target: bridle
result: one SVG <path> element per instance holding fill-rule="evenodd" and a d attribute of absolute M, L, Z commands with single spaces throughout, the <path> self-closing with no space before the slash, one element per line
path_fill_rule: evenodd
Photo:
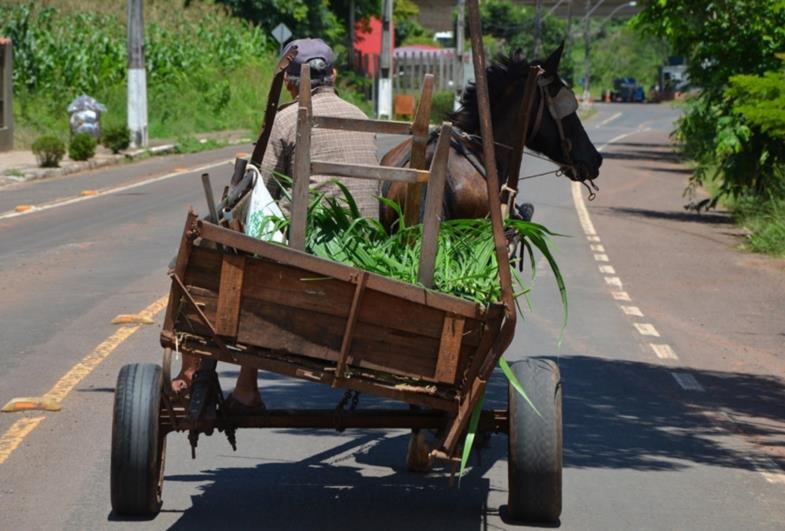
<path fill-rule="evenodd" d="M 540 132 L 545 109 L 547 108 L 556 125 L 559 136 L 564 161 L 558 163 L 557 169 L 531 175 L 515 178 L 511 175 L 507 175 L 507 181 L 502 187 L 502 191 L 506 192 L 508 201 L 512 200 L 517 193 L 517 181 L 539 177 L 551 174 L 558 176 L 565 175 L 569 172 L 576 176 L 580 175 L 579 167 L 574 163 L 572 143 L 565 133 L 563 123 L 564 119 L 577 112 L 579 105 L 575 95 L 566 84 L 556 75 L 547 75 L 540 68 L 536 83 L 536 89 L 540 96 L 534 120 L 526 135 L 529 140 L 535 139 Z M 589 192 L 589 200 L 594 199 L 599 189 L 591 178 L 575 180 L 586 186 Z M 482 142 L 479 136 L 453 130 L 455 136 L 463 138 L 474 144 Z M 558 80 L 562 84 L 556 95 L 552 96 L 548 88 Z M 496 146 L 511 152 L 516 149 L 512 146 L 494 140 Z M 475 161 L 471 157 L 467 157 L 472 164 L 479 170 L 482 165 L 479 160 Z M 532 153 L 528 153 L 532 156 L 551 162 L 556 162 L 551 159 Z M 477 158 L 480 153 L 471 153 Z M 468 155 L 464 150 L 464 156 Z"/>

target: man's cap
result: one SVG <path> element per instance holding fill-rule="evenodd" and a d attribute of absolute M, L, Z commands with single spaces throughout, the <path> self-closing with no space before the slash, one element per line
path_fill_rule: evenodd
<path fill-rule="evenodd" d="M 305 38 L 307 39 L 299 39 L 289 42 L 283 52 L 284 54 L 293 46 L 297 46 L 298 52 L 296 56 L 287 69 L 287 73 L 291 76 L 300 76 L 301 65 L 309 62 L 315 59 L 322 59 L 324 62 L 323 69 L 327 75 L 331 74 L 335 58 L 333 51 L 327 43 L 321 39 Z M 314 69 L 312 64 L 312 73 L 314 73 Z"/>

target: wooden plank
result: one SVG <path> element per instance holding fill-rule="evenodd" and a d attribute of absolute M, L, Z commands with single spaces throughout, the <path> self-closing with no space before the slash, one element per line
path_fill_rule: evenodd
<path fill-rule="evenodd" d="M 435 263 L 438 249 L 438 237 L 441 220 L 443 216 L 443 200 L 445 187 L 451 135 L 451 125 L 446 122 L 442 124 L 439 138 L 431 165 L 431 178 L 428 185 L 426 203 L 423 218 L 423 234 L 418 273 L 418 279 L 421 284 L 427 287 L 432 287 L 433 283 Z"/>
<path fill-rule="evenodd" d="M 345 318 L 353 298 L 354 286 L 349 283 L 330 278 L 308 279 L 314 275 L 306 270 L 260 260 L 249 260 L 246 269 L 246 279 L 244 285 L 244 297 L 273 303 L 288 307 L 314 311 Z M 444 312 L 427 306 L 412 303 L 378 291 L 366 290 L 358 318 L 361 322 L 437 339 L 441 337 Z M 467 319 L 464 344 L 476 346 L 481 338 L 482 322 L 472 319 Z M 203 278 L 200 272 L 199 280 Z"/>
<path fill-rule="evenodd" d="M 346 327 L 346 319 L 301 309 L 294 309 L 244 298 L 237 338 L 238 344 L 249 345 L 336 363 L 340 358 L 340 350 Z M 408 377 L 414 377 L 434 381 L 439 340 L 412 334 L 406 334 L 383 327 L 358 322 L 353 333 L 350 365 L 379 370 Z"/>
<path fill-rule="evenodd" d="M 405 121 L 390 121 L 347 118 L 328 116 L 314 116 L 312 120 L 313 128 L 340 130 L 384 134 L 392 134 L 407 135 L 411 134 L 412 128 L 412 123 Z"/>
<path fill-rule="evenodd" d="M 443 331 L 439 348 L 435 377 L 437 381 L 449 384 L 454 384 L 457 376 L 459 366 L 462 340 L 463 336 L 465 321 L 464 317 L 456 316 L 446 315 L 444 321 Z"/>
<path fill-rule="evenodd" d="M 234 338 L 237 334 L 242 295 L 242 289 L 246 260 L 245 256 L 225 254 L 223 258 L 220 277 L 220 283 L 215 324 L 217 334 Z"/>
<path fill-rule="evenodd" d="M 198 216 L 189 208 L 175 263 L 174 273 L 182 278 L 188 266 L 193 246 L 193 236 L 197 226 Z M 166 310 L 162 329 L 165 331 L 172 331 L 176 317 L 175 313 L 179 305 L 180 297 L 180 292 L 178 284 L 173 280 L 171 285 L 169 298 Z"/>
<path fill-rule="evenodd" d="M 346 324 L 341 346 L 340 355 L 337 365 L 336 372 L 336 379 L 343 379 L 351 348 L 354 331 L 356 326 L 359 313 L 360 306 L 367 282 L 368 273 L 363 271 L 359 274 L 354 295 Z M 333 387 L 336 387 L 334 382 Z"/>
<path fill-rule="evenodd" d="M 413 136 L 409 168 L 424 170 L 426 166 L 426 153 L 428 141 L 428 133 L 431 109 L 434 77 L 427 74 L 424 79 L 421 96 L 412 127 Z M 404 218 L 407 226 L 412 226 L 418 224 L 420 220 L 421 199 L 423 191 L 423 184 L 412 184 L 407 186 L 404 204 Z"/>
<path fill-rule="evenodd" d="M 225 351 L 210 345 L 200 345 L 187 348 L 180 347 L 183 354 L 199 356 L 269 371 L 310 381 L 315 381 L 330 385 L 335 376 L 322 368 L 305 365 L 299 366 L 290 360 L 283 359 L 264 349 L 249 349 L 245 351 Z M 361 392 L 448 412 L 452 414 L 457 413 L 458 401 L 430 393 L 428 387 L 423 386 L 421 390 L 409 385 L 404 388 L 391 384 L 385 384 L 360 375 L 353 375 L 353 377 L 342 382 L 342 387 L 357 390 Z M 165 347 L 174 348 L 170 341 Z"/>
<path fill-rule="evenodd" d="M 338 163 L 313 160 L 310 165 L 310 171 L 312 175 L 324 175 L 350 177 L 354 178 L 404 182 L 413 183 L 423 183 L 428 181 L 431 172 L 424 170 L 417 170 L 413 169 L 361 164 L 347 163 Z"/>
<path fill-rule="evenodd" d="M 200 219 L 197 223 L 202 239 L 272 260 L 281 264 L 307 269 L 313 277 L 325 276 L 349 282 L 357 272 L 356 268 L 330 261 L 289 248 L 269 243 L 210 223 Z M 433 291 L 371 273 L 368 279 L 368 289 L 385 293 L 391 296 L 474 319 L 484 320 L 485 310 L 477 304 L 449 295 Z"/>
<path fill-rule="evenodd" d="M 295 151 L 293 165 L 293 181 L 291 212 L 291 223 L 289 237 L 289 246 L 300 251 L 305 250 L 305 244 L 307 219 L 307 209 L 309 201 L 309 189 L 311 170 L 310 150 L 311 146 L 311 123 L 312 113 L 310 81 L 310 66 L 304 63 L 301 68 Z"/>

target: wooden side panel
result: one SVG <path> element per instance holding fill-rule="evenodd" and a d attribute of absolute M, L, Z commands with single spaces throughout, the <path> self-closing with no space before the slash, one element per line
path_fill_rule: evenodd
<path fill-rule="evenodd" d="M 446 315 L 444 321 L 443 329 L 439 349 L 435 377 L 437 381 L 449 384 L 453 384 L 457 377 L 460 359 L 461 347 L 464 329 L 465 321 L 464 317 L 456 316 Z"/>
<path fill-rule="evenodd" d="M 237 333 L 241 302 L 243 281 L 246 262 L 246 258 L 242 256 L 226 254 L 223 258 L 220 277 L 220 284 L 218 296 L 217 311 L 215 322 L 216 331 L 218 335 L 229 337 L 235 337 Z"/>
<path fill-rule="evenodd" d="M 338 362 L 346 325 L 346 318 L 300 309 L 296 309 L 247 298 L 242 302 L 242 313 L 237 338 L 238 343 Z M 436 356 L 440 340 L 393 330 L 361 322 L 356 324 L 353 335 L 350 365 L 388 371 L 392 373 L 408 376 L 430 377 L 436 371 Z"/>

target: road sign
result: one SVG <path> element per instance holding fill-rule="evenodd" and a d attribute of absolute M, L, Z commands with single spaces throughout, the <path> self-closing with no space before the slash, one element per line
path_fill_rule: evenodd
<path fill-rule="evenodd" d="M 279 23 L 272 31 L 273 37 L 282 45 L 291 38 L 292 34 L 291 30 L 283 23 Z"/>

